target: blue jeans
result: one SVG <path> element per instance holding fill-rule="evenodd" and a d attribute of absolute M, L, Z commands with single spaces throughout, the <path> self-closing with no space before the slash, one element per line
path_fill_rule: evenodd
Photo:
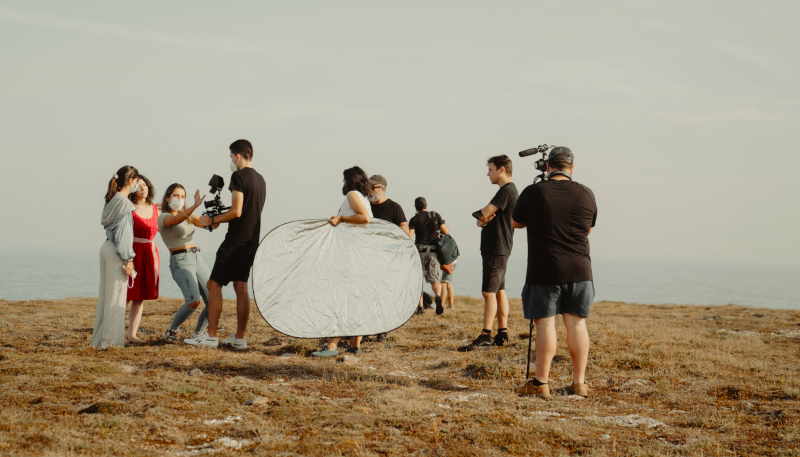
<path fill-rule="evenodd" d="M 204 262 L 198 249 L 197 252 L 187 251 L 170 257 L 170 268 L 172 276 L 182 291 L 185 302 L 176 313 L 170 326 L 170 330 L 177 331 L 195 310 L 188 305 L 201 300 L 207 305 L 200 314 L 194 332 L 203 333 L 208 325 L 208 293 L 207 284 L 211 272 Z"/>

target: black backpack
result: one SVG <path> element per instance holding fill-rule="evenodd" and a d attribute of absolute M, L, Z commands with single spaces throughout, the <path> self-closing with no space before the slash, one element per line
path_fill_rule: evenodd
<path fill-rule="evenodd" d="M 448 265 L 451 273 L 452 271 L 452 263 L 459 257 L 460 253 L 456 241 L 448 234 L 442 234 L 439 227 L 435 227 L 438 234 L 438 238 L 436 242 L 436 248 L 440 264 L 441 264 L 443 268 Z M 428 212 L 429 219 L 434 225 L 436 222 L 434 216 L 431 215 L 436 213 L 431 211 L 432 212 Z"/>

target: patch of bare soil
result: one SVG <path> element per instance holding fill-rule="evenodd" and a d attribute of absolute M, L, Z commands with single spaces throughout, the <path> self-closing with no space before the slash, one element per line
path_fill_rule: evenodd
<path fill-rule="evenodd" d="M 605 302 L 595 304 L 589 326 L 593 342 L 588 372 L 592 393 L 587 401 L 557 395 L 553 401 L 517 397 L 510 388 L 524 382 L 528 323 L 522 319 L 519 300 L 513 300 L 509 334 L 515 336 L 507 346 L 466 353 L 455 351 L 475 337 L 481 328 L 483 301 L 461 297 L 441 318 L 432 312 L 414 317 L 384 343 L 364 342 L 361 355 L 347 363 L 307 357 L 322 341 L 289 338 L 272 330 L 253 308 L 247 351 L 199 349 L 182 344 L 166 344 L 159 339 L 181 301 L 167 298 L 145 303 L 143 345 L 104 350 L 89 347 L 96 299 L 75 298 L 51 301 L 0 301 L 0 455 L 273 455 L 280 456 L 469 455 L 800 455 L 800 312 L 734 307 L 650 306 Z M 572 377 L 563 324 L 559 324 L 560 346 L 550 381 L 552 389 L 568 385 Z M 220 335 L 226 335 L 235 329 L 235 304 L 226 301 Z M 192 321 L 185 323 L 180 338 L 188 337 Z"/>

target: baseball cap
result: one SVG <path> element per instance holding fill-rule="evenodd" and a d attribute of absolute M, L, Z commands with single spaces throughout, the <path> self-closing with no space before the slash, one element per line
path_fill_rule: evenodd
<path fill-rule="evenodd" d="M 427 205 L 426 199 L 423 197 L 417 197 L 414 202 L 414 203 L 416 210 L 423 210 Z"/>
<path fill-rule="evenodd" d="M 572 164 L 574 161 L 574 156 L 572 152 L 569 148 L 565 147 L 558 146 L 553 148 L 548 155 L 548 163 L 564 162 Z"/>
<path fill-rule="evenodd" d="M 387 182 L 385 178 L 383 176 L 379 175 L 374 175 L 369 178 L 369 182 L 374 185 L 379 185 L 385 188 L 387 187 Z"/>

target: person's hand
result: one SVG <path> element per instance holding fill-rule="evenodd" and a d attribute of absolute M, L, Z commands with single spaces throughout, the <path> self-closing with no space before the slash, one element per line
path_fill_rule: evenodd
<path fill-rule="evenodd" d="M 496 217 L 496 213 L 494 213 L 487 217 L 488 216 L 484 216 L 479 219 L 483 226 L 487 224 Z"/>
<path fill-rule="evenodd" d="M 198 218 L 198 223 L 203 227 L 207 227 L 212 225 L 212 221 L 210 217 L 208 216 L 203 215 Z M 220 224 L 213 224 L 217 226 Z"/>
<path fill-rule="evenodd" d="M 127 262 L 124 269 L 126 275 L 131 276 L 132 276 L 134 269 L 134 263 L 132 262 Z"/>
<path fill-rule="evenodd" d="M 219 226 L 220 225 L 219 223 L 215 223 L 214 225 L 213 223 L 212 229 L 216 230 Z"/>
<path fill-rule="evenodd" d="M 200 194 L 199 189 L 197 189 L 194 196 L 195 203 L 194 205 L 195 207 L 199 207 L 202 203 L 204 201 L 205 195 L 201 197 Z"/>
<path fill-rule="evenodd" d="M 329 223 L 335 227 L 339 225 L 342 221 L 342 216 L 332 216 L 328 221 Z"/>

